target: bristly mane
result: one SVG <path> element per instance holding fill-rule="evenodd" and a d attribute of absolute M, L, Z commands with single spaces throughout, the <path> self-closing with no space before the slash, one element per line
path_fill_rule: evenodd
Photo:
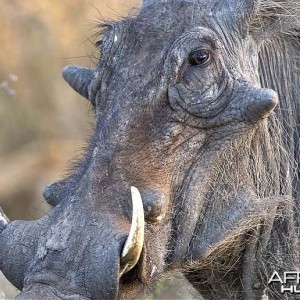
<path fill-rule="evenodd" d="M 262 197 L 267 197 L 271 195 L 293 195 L 293 213 L 286 212 L 286 216 L 277 219 L 274 223 L 267 255 L 262 263 L 268 270 L 286 271 L 293 268 L 298 269 L 299 264 L 298 247 L 300 234 L 299 230 L 300 226 L 300 176 L 299 172 L 300 160 L 300 68 L 300 1 L 278 0 L 262 0 L 260 9 L 251 23 L 250 31 L 255 39 L 262 43 L 259 58 L 259 73 L 262 86 L 273 89 L 279 94 L 279 104 L 274 114 L 270 116 L 268 124 L 260 130 L 256 140 L 253 144 L 253 156 L 252 160 L 253 168 L 253 178 L 258 194 Z M 286 296 L 280 295 L 274 290 L 275 299 L 291 299 Z"/>
<path fill-rule="evenodd" d="M 261 8 L 252 22 L 249 30 L 253 32 L 254 38 L 257 34 L 258 39 L 263 40 L 259 57 L 259 72 L 262 86 L 273 89 L 279 94 L 279 104 L 276 110 L 276 116 L 270 117 L 269 128 L 268 132 L 273 149 L 277 149 L 278 153 L 273 157 L 268 153 L 269 159 L 275 159 L 271 165 L 276 165 L 280 174 L 280 194 L 292 194 L 295 199 L 295 204 L 300 208 L 300 191 L 299 174 L 300 152 L 299 144 L 300 134 L 300 29 L 300 1 L 280 0 L 263 0 L 261 4 Z"/>

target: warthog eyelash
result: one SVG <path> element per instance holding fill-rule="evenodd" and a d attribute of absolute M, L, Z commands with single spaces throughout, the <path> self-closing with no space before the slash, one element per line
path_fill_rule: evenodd
<path fill-rule="evenodd" d="M 97 48 L 101 47 L 106 36 L 107 37 L 109 33 L 113 28 L 115 24 L 107 22 L 103 22 L 97 25 L 97 31 L 94 35 L 94 38 L 97 39 L 95 43 L 95 45 Z"/>

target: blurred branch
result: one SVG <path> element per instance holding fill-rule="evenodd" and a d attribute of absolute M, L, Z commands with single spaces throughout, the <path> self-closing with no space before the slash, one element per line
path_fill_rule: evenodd
<path fill-rule="evenodd" d="M 10 74 L 8 80 L 3 80 L 5 81 L 0 82 L 0 92 L 1 92 L 9 96 L 14 96 L 16 95 L 16 91 L 10 86 L 12 83 L 17 81 L 18 80 L 18 76 L 14 74 Z"/>

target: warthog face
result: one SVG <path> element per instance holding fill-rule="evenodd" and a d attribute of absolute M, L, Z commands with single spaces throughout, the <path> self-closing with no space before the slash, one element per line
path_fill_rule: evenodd
<path fill-rule="evenodd" d="M 14 221 L 7 225 L 7 219 L 0 220 L 1 230 L 6 227 L 0 235 L 0 265 L 3 272 L 14 285 L 23 290 L 18 299 L 128 299 L 163 273 L 174 268 L 201 269 L 200 264 L 206 265 L 212 256 L 222 260 L 221 246 L 232 250 L 226 252 L 231 259 L 222 266 L 229 270 L 235 258 L 242 260 L 240 253 L 246 249 L 240 241 L 245 239 L 245 233 L 262 222 L 263 216 L 278 206 L 278 201 L 260 203 L 259 197 L 281 194 L 270 189 L 258 195 L 257 183 L 253 178 L 259 177 L 253 164 L 253 141 L 258 132 L 267 134 L 266 119 L 277 105 L 278 97 L 273 90 L 260 87 L 259 56 L 265 37 L 263 33 L 277 21 L 270 19 L 257 28 L 253 24 L 264 2 L 251 0 L 209 1 L 146 1 L 137 16 L 103 26 L 103 40 L 97 44 L 102 52 L 99 62 L 93 70 L 72 66 L 66 67 L 63 74 L 67 82 L 79 93 L 90 100 L 95 110 L 95 129 L 84 157 L 75 169 L 74 174 L 59 182 L 46 187 L 43 197 L 54 207 L 49 214 L 35 222 Z M 240 291 L 241 281 L 229 287 Z M 240 274 L 244 270 L 240 263 Z M 207 267 L 202 273 L 207 275 Z"/>

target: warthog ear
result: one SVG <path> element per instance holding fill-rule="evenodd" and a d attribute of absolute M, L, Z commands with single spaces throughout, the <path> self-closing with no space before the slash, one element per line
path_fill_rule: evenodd
<path fill-rule="evenodd" d="M 62 75 L 66 82 L 78 93 L 84 97 L 89 100 L 90 92 L 89 93 L 91 83 L 94 77 L 94 69 L 85 68 L 77 66 L 73 66 L 72 65 L 64 67 Z"/>

